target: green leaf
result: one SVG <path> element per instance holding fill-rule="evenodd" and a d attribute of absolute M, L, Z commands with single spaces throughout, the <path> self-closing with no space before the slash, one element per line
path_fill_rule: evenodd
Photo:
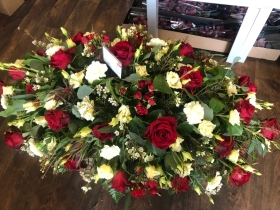
<path fill-rule="evenodd" d="M 131 197 L 130 193 L 127 193 L 125 201 L 124 210 L 128 210 L 131 203 Z"/>
<path fill-rule="evenodd" d="M 142 61 L 144 61 L 144 60 L 149 58 L 151 56 L 151 52 L 147 53 L 143 58 Z"/>
<path fill-rule="evenodd" d="M 229 123 L 227 123 L 227 127 L 228 131 L 231 136 L 242 136 L 243 131 L 243 127 L 236 125 L 234 125 L 234 126 Z"/>
<path fill-rule="evenodd" d="M 217 66 L 207 71 L 207 73 L 212 75 L 213 76 L 207 79 L 211 80 L 220 80 L 224 78 L 225 69 L 224 68 L 220 66 Z"/>
<path fill-rule="evenodd" d="M 81 116 L 79 112 L 78 113 L 78 109 L 76 105 L 75 104 L 72 108 L 72 112 L 77 118 L 81 118 Z"/>
<path fill-rule="evenodd" d="M 132 132 L 129 132 L 130 137 L 134 140 L 139 144 L 143 146 L 146 144 L 146 141 L 141 138 L 141 137 L 136 134 Z"/>
<path fill-rule="evenodd" d="M 165 160 L 165 166 L 172 168 L 173 170 L 177 169 L 177 165 L 178 165 L 175 159 L 174 160 L 174 156 L 171 154 L 167 154 L 165 157 L 164 162 Z"/>
<path fill-rule="evenodd" d="M 253 151 L 254 151 L 255 146 L 255 144 L 256 146 L 255 141 L 252 141 L 248 149 L 248 154 L 249 154 Z"/>
<path fill-rule="evenodd" d="M 152 121 L 154 121 L 163 116 L 165 116 L 165 110 L 161 109 L 156 110 L 152 111 L 147 115 L 147 117 L 148 119 Z"/>
<path fill-rule="evenodd" d="M 115 131 L 117 129 L 111 126 L 107 126 L 105 127 L 100 128 L 97 130 L 101 133 L 111 133 Z"/>
<path fill-rule="evenodd" d="M 30 135 L 35 139 L 37 139 L 39 135 L 39 132 L 40 128 L 43 128 L 39 125 L 37 125 L 33 127 L 30 131 Z"/>
<path fill-rule="evenodd" d="M 158 156 L 163 156 L 167 153 L 166 152 L 165 150 L 161 150 L 161 149 L 155 147 L 151 142 L 147 141 L 146 140 L 146 145 L 149 150 L 154 154 Z"/>
<path fill-rule="evenodd" d="M 196 100 L 193 96 L 187 89 L 183 88 L 182 89 L 188 96 L 188 97 L 194 101 L 196 101 Z"/>
<path fill-rule="evenodd" d="M 134 73 L 132 74 L 131 74 L 127 77 L 122 80 L 124 80 L 131 83 L 136 81 L 140 79 L 140 76 L 138 74 Z"/>
<path fill-rule="evenodd" d="M 110 92 L 115 100 L 118 102 L 120 102 L 120 101 L 115 92 L 114 93 L 114 88 L 112 86 L 111 81 L 113 80 L 110 79 L 106 81 L 106 86 L 109 91 L 110 89 Z"/>
<path fill-rule="evenodd" d="M 155 89 L 161 92 L 169 94 L 173 94 L 173 92 L 171 88 L 169 86 L 163 75 L 159 74 L 157 75 L 156 75 L 153 82 L 154 88 Z"/>
<path fill-rule="evenodd" d="M 144 132 L 146 129 L 146 128 L 142 121 L 136 116 L 129 122 L 129 125 L 134 133 L 138 134 L 139 136 L 139 134 Z"/>
<path fill-rule="evenodd" d="M 16 95 L 11 98 L 14 99 L 27 99 L 32 98 L 37 96 L 33 94 L 24 94 L 22 95 Z"/>
<path fill-rule="evenodd" d="M 212 121 L 214 117 L 213 110 L 214 109 L 209 108 L 207 104 L 201 103 L 204 109 L 204 119 L 210 121 Z"/>
<path fill-rule="evenodd" d="M 77 95 L 79 99 L 82 99 L 86 96 L 90 95 L 93 91 L 94 90 L 90 87 L 86 85 L 81 86 L 78 90 Z"/>
<path fill-rule="evenodd" d="M 30 68 L 31 68 L 42 71 L 45 70 L 44 65 L 44 63 L 42 61 L 38 60 L 34 60 L 36 59 L 30 61 L 30 66 L 29 64 Z"/>
<path fill-rule="evenodd" d="M 125 196 L 123 193 L 119 192 L 112 188 L 111 188 L 110 184 L 106 189 L 111 196 L 115 202 L 115 203 L 119 203 L 118 202 L 121 198 Z"/>
<path fill-rule="evenodd" d="M 241 58 L 240 56 L 236 56 L 233 61 L 231 66 L 232 68 L 234 64 L 238 62 Z"/>
<path fill-rule="evenodd" d="M 209 107 L 213 109 L 214 114 L 218 114 L 225 106 L 225 104 L 220 100 L 216 98 L 211 98 L 210 102 L 209 103 Z"/>
<path fill-rule="evenodd" d="M 74 134 L 76 133 L 78 129 L 78 125 L 76 120 L 72 120 L 68 122 L 68 127 L 71 133 Z"/>
<path fill-rule="evenodd" d="M 193 128 L 194 126 L 189 124 L 186 120 L 185 122 L 182 123 L 177 126 L 177 130 L 179 134 L 185 137 L 186 136 L 190 134 L 193 130 Z"/>

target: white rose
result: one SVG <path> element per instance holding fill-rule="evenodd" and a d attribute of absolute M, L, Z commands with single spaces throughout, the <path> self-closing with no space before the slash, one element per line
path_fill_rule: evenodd
<path fill-rule="evenodd" d="M 50 99 L 52 100 L 49 100 L 45 103 L 44 108 L 47 110 L 53 110 L 57 108 L 58 106 L 63 104 L 63 102 L 54 100 L 55 99 Z"/>
<path fill-rule="evenodd" d="M 240 125 L 240 117 L 239 112 L 235 109 L 233 110 L 231 110 L 230 113 L 229 117 L 229 121 L 232 125 L 236 125 L 234 124 Z"/>
<path fill-rule="evenodd" d="M 250 99 L 249 100 L 249 103 L 255 107 L 256 108 L 262 110 L 262 109 L 261 105 L 256 102 L 256 93 L 254 92 L 249 92 L 248 94 L 247 92 L 247 96 L 246 100 Z"/>
<path fill-rule="evenodd" d="M 239 150 L 233 149 L 227 158 L 233 163 L 237 163 L 239 156 Z"/>
<path fill-rule="evenodd" d="M 111 146 L 105 145 L 103 149 L 101 149 L 100 156 L 108 160 L 112 159 L 114 157 L 119 155 L 120 153 L 120 149 L 119 147 L 114 145 L 110 147 Z"/>
<path fill-rule="evenodd" d="M 111 169 L 110 165 L 102 164 L 104 165 L 102 165 L 99 167 L 97 167 L 97 170 L 99 178 L 103 178 L 108 180 L 112 178 L 113 178 L 113 174 L 114 176 L 112 168 Z"/>
<path fill-rule="evenodd" d="M 7 108 L 9 104 L 8 103 L 8 99 L 7 95 L 4 95 L 4 93 L 1 97 L 1 105 L 3 109 L 7 109 Z"/>
<path fill-rule="evenodd" d="M 169 146 L 173 152 L 180 152 L 182 149 L 181 143 L 185 140 L 179 137 L 177 137 L 176 142 L 172 144 Z"/>
<path fill-rule="evenodd" d="M 86 75 L 85 77 L 90 84 L 94 81 L 106 76 L 105 73 L 107 70 L 108 69 L 106 64 L 102 64 L 98 61 L 94 61 L 87 67 L 86 71 Z"/>
<path fill-rule="evenodd" d="M 187 122 L 190 124 L 197 124 L 201 122 L 204 117 L 204 109 L 197 100 L 196 102 L 192 101 L 192 102 L 185 104 L 185 108 L 183 110 L 187 118 Z"/>
<path fill-rule="evenodd" d="M 45 121 L 45 116 L 37 116 L 36 118 L 35 116 L 34 122 L 39 125 L 43 127 L 46 127 L 48 124 L 46 120 Z"/>
<path fill-rule="evenodd" d="M 181 167 L 181 165 L 177 165 L 177 168 L 176 173 L 181 177 L 185 177 L 190 175 L 190 172 L 194 169 L 190 166 L 192 166 L 192 163 L 185 163 L 187 164 L 183 164 Z"/>
<path fill-rule="evenodd" d="M 177 73 L 170 71 L 171 72 L 167 72 L 166 75 L 166 79 L 169 86 L 169 87 L 178 89 L 182 89 L 182 83 L 181 83 L 179 75 Z"/>
<path fill-rule="evenodd" d="M 49 58 L 55 54 L 55 53 L 61 49 L 63 50 L 66 48 L 63 46 L 56 45 L 54 46 L 53 46 L 46 50 L 46 54 Z"/>
<path fill-rule="evenodd" d="M 80 87 L 84 77 L 85 76 L 83 72 L 85 71 L 80 71 L 80 72 L 73 74 L 71 74 L 69 82 L 70 85 L 73 86 L 74 89 Z"/>
<path fill-rule="evenodd" d="M 229 97 L 233 95 L 231 94 L 237 94 L 237 91 L 236 86 L 231 82 L 233 81 L 229 81 L 227 85 L 227 93 Z"/>
<path fill-rule="evenodd" d="M 45 154 L 44 153 L 38 149 L 34 140 L 35 139 L 30 139 L 28 142 L 30 151 L 35 155 L 41 157 Z"/>
<path fill-rule="evenodd" d="M 216 126 L 216 125 L 212 123 L 213 122 L 206 120 L 204 120 L 199 124 L 198 129 L 202 135 L 208 137 L 208 138 L 212 138 L 213 137 L 213 133 L 212 133 L 214 129 Z"/>
<path fill-rule="evenodd" d="M 210 192 L 214 190 L 221 184 L 222 176 L 221 177 L 219 172 L 216 172 L 216 176 L 209 182 L 208 182 L 206 187 L 206 191 L 209 191 Z"/>
<path fill-rule="evenodd" d="M 3 93 L 1 94 L 6 95 L 12 95 L 14 91 L 14 90 L 13 86 L 4 86 L 2 87 Z"/>
<path fill-rule="evenodd" d="M 122 124 L 130 122 L 132 120 L 130 110 L 129 111 L 129 106 L 127 105 L 123 105 L 119 108 L 118 113 L 116 116 L 117 120 Z"/>
<path fill-rule="evenodd" d="M 146 66 L 135 65 L 137 66 L 135 66 L 136 71 L 136 75 L 137 74 L 140 76 L 146 76 L 150 75 L 147 73 Z"/>
<path fill-rule="evenodd" d="M 148 179 L 152 179 L 156 176 L 159 176 L 161 173 L 162 172 L 155 167 L 156 166 L 150 165 L 145 168 L 146 175 Z"/>
<path fill-rule="evenodd" d="M 150 40 L 151 41 L 146 44 L 149 46 L 166 46 L 167 44 L 165 41 L 158 38 L 153 38 Z"/>

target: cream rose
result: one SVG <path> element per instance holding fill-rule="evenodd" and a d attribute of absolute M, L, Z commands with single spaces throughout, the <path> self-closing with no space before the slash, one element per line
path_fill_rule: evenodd
<path fill-rule="evenodd" d="M 236 110 L 231 110 L 230 112 L 229 119 L 229 123 L 231 123 L 233 125 L 238 124 L 236 125 L 240 125 L 240 117 L 239 112 L 235 109 Z"/>
<path fill-rule="evenodd" d="M 182 83 L 181 83 L 179 75 L 177 73 L 170 71 L 171 72 L 167 72 L 166 75 L 166 79 L 169 86 L 169 87 L 178 89 L 182 89 Z"/>
<path fill-rule="evenodd" d="M 212 138 L 213 137 L 213 133 L 212 133 L 214 129 L 216 126 L 216 125 L 212 123 L 213 122 L 206 120 L 204 120 L 199 124 L 198 129 L 202 135 L 208 137 L 208 138 Z"/>
<path fill-rule="evenodd" d="M 99 167 L 97 167 L 98 176 L 99 178 L 103 178 L 107 180 L 112 179 L 114 175 L 113 172 L 112 167 L 111 169 L 110 165 L 104 164 Z"/>
<path fill-rule="evenodd" d="M 149 46 L 166 46 L 167 44 L 165 41 L 158 38 L 153 38 L 150 40 L 151 41 L 146 44 Z"/>
<path fill-rule="evenodd" d="M 123 105 L 119 108 L 118 113 L 116 116 L 117 120 L 122 124 L 128 123 L 132 120 L 131 115 L 131 111 L 130 113 L 129 106 L 127 105 Z"/>
<path fill-rule="evenodd" d="M 71 74 L 70 78 L 69 83 L 73 88 L 74 89 L 78 88 L 79 87 L 80 87 L 85 75 L 84 74 L 83 72 L 85 71 L 80 71 L 80 72 L 73 74 Z"/>

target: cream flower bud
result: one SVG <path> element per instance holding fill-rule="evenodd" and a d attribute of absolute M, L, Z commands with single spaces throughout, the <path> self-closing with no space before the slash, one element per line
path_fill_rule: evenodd
<path fill-rule="evenodd" d="M 182 152 L 183 157 L 184 161 L 190 160 L 194 160 L 189 152 Z"/>
<path fill-rule="evenodd" d="M 69 80 L 69 84 L 75 89 L 79 87 L 80 87 L 85 75 L 84 74 L 83 72 L 85 71 L 80 71 L 80 72 L 73 74 L 71 74 L 71 79 Z"/>
<path fill-rule="evenodd" d="M 90 128 L 86 126 L 87 127 L 84 127 L 78 132 L 74 135 L 74 138 L 79 137 L 84 138 L 89 134 L 92 132 L 92 128 L 91 130 Z"/>
<path fill-rule="evenodd" d="M 239 156 L 239 150 L 233 149 L 229 155 L 228 158 L 232 163 L 237 163 Z"/>
<path fill-rule="evenodd" d="M 237 94 L 237 90 L 235 85 L 234 85 L 232 81 L 229 81 L 227 85 L 227 93 L 229 97 L 233 95 L 231 94 Z"/>
<path fill-rule="evenodd" d="M 231 123 L 233 125 L 238 124 L 236 125 L 240 125 L 240 117 L 239 112 L 235 109 L 230 111 L 229 119 L 229 123 Z"/>
<path fill-rule="evenodd" d="M 172 144 L 169 146 L 173 152 L 180 152 L 182 149 L 181 143 L 185 140 L 179 137 L 177 137 L 176 142 Z"/>
<path fill-rule="evenodd" d="M 167 72 L 166 75 L 166 79 L 169 86 L 169 87 L 178 89 L 182 89 L 182 83 L 181 83 L 179 75 L 177 73 L 170 71 L 171 72 Z"/>
<path fill-rule="evenodd" d="M 72 39 L 67 39 L 66 42 L 69 49 L 75 47 L 76 46 L 75 42 L 72 41 Z"/>
<path fill-rule="evenodd" d="M 212 133 L 216 126 L 216 125 L 212 123 L 213 122 L 206 120 L 204 120 L 199 124 L 198 129 L 202 135 L 208 137 L 208 138 L 212 138 L 213 137 L 213 133 Z"/>
<path fill-rule="evenodd" d="M 14 91 L 14 90 L 13 86 L 4 86 L 2 87 L 3 93 L 3 95 L 12 95 Z"/>
<path fill-rule="evenodd" d="M 114 157 L 118 156 L 120 153 L 120 148 L 117 146 L 113 145 L 111 146 L 105 145 L 103 149 L 101 149 L 100 156 L 108 160 L 110 160 Z"/>
<path fill-rule="evenodd" d="M 65 79 L 69 79 L 70 77 L 70 75 L 68 74 L 69 73 L 64 70 L 61 70 L 61 72 L 62 74 Z"/>
<path fill-rule="evenodd" d="M 113 169 L 109 166 L 111 165 L 104 164 L 99 167 L 97 167 L 98 177 L 102 179 L 103 178 L 107 180 L 112 179 L 114 175 L 113 173 Z"/>
<path fill-rule="evenodd" d="M 194 189 L 197 193 L 199 195 L 203 194 L 202 193 L 200 189 L 196 184 L 194 187 Z"/>
<path fill-rule="evenodd" d="M 149 75 L 146 69 L 146 66 L 144 66 L 136 65 L 135 67 L 136 71 L 136 75 L 137 74 L 140 76 L 148 76 Z"/>

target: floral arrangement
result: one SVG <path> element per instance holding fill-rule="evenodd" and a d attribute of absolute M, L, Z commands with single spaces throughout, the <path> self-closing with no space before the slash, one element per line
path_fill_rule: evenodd
<path fill-rule="evenodd" d="M 14 149 L 28 152 L 32 156 L 39 156 L 43 174 L 51 168 L 55 174 L 71 171 L 78 171 L 87 184 L 81 188 L 86 192 L 91 189 L 92 183 L 103 183 L 116 202 L 126 194 L 128 199 L 145 196 L 145 194 L 160 195 L 159 189 L 167 189 L 171 194 L 184 192 L 191 188 L 199 194 L 205 193 L 213 203 L 212 197 L 222 188 L 222 178 L 228 179 L 233 186 L 241 186 L 249 181 L 251 174 L 261 175 L 254 167 L 259 155 L 265 156 L 273 144 L 279 149 L 279 143 L 273 140 L 279 135 L 279 128 L 275 118 L 265 119 L 258 119 L 255 115 L 256 110 L 271 109 L 272 104 L 256 98 L 257 88 L 246 75 L 235 76 L 231 68 L 219 64 L 210 53 L 203 51 L 196 51 L 185 41 L 166 41 L 151 37 L 142 27 L 133 26 L 128 29 L 117 27 L 118 38 L 112 40 L 104 33 L 88 32 L 84 34 L 80 32 L 73 36 L 69 36 L 66 30 L 61 28 L 66 38 L 62 41 L 46 34 L 47 43 L 33 39 L 33 44 L 39 48 L 36 52 L 28 53 L 24 58 L 13 63 L 0 63 L 0 69 L 8 72 L 12 79 L 9 84 L 2 82 L 0 86 L 1 102 L 3 109 L 0 113 L 1 117 L 9 117 L 8 128 L 4 135 L 6 144 Z M 103 56 L 104 46 L 122 63 L 122 78 L 117 77 L 104 61 Z"/>

